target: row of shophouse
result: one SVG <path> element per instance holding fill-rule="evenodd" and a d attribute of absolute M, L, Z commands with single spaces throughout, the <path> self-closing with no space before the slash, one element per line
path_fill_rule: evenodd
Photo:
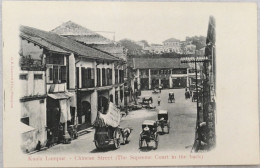
<path fill-rule="evenodd" d="M 58 137 L 60 124 L 64 127 L 65 135 L 68 125 L 78 125 L 78 131 L 88 128 L 95 121 L 98 111 L 105 113 L 108 108 L 108 103 L 112 102 L 120 107 L 124 106 L 126 100 L 124 90 L 124 70 L 126 67 L 126 52 L 124 48 L 106 39 L 82 27 L 71 22 L 67 22 L 50 32 L 45 31 L 25 26 L 20 26 L 20 38 L 21 42 L 20 53 L 20 76 L 21 91 L 20 95 L 21 109 L 21 121 L 25 130 L 22 135 L 23 142 L 22 147 L 23 150 L 29 152 L 35 149 L 39 140 L 43 144 L 48 140 L 47 129 L 51 130 L 54 137 Z M 90 43 L 96 47 L 89 47 Z"/>
<path fill-rule="evenodd" d="M 193 42 L 189 41 L 181 41 L 177 39 L 173 38 L 171 38 L 162 42 L 162 44 L 151 44 L 151 46 L 144 47 L 142 48 L 146 51 L 149 51 L 149 53 L 159 54 L 166 53 L 172 53 L 172 52 L 180 54 L 195 54 L 196 46 L 191 43 Z"/>
<path fill-rule="evenodd" d="M 188 87 L 193 84 L 194 84 L 195 80 L 195 73 L 193 68 L 191 68 L 189 64 L 182 64 L 180 57 L 163 57 L 159 55 L 158 56 L 148 57 L 150 56 L 134 57 L 132 59 L 132 64 L 134 75 L 134 89 L 139 90 L 148 90 L 157 88 L 161 85 L 163 89 L 176 88 L 183 88 Z"/>

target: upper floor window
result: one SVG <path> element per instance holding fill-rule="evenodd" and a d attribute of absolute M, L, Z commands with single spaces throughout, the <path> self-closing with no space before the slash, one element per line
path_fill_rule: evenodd
<path fill-rule="evenodd" d="M 41 74 L 34 74 L 34 80 L 39 80 L 43 79 L 43 75 Z"/>
<path fill-rule="evenodd" d="M 87 68 L 81 67 L 81 71 L 82 75 L 81 74 L 82 80 L 82 88 L 89 88 L 94 87 L 94 69 L 92 68 Z"/>
<path fill-rule="evenodd" d="M 115 83 L 118 84 L 118 69 L 115 69 Z"/>
<path fill-rule="evenodd" d="M 187 70 L 185 69 L 172 69 L 172 73 L 175 74 L 187 74 Z"/>
<path fill-rule="evenodd" d="M 62 83 L 66 83 L 67 79 L 67 73 L 66 66 L 51 65 L 47 70 L 47 83 L 56 83 L 54 84 Z"/>
<path fill-rule="evenodd" d="M 26 74 L 20 74 L 19 78 L 21 79 L 19 80 L 28 80 L 28 75 Z"/>

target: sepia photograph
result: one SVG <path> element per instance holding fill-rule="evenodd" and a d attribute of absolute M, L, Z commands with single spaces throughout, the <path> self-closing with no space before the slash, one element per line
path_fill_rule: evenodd
<path fill-rule="evenodd" d="M 59 2 L 4 2 L 4 18 L 10 17 L 4 21 L 4 38 L 9 32 L 16 41 L 13 55 L 3 57 L 11 66 L 3 70 L 8 74 L 3 74 L 11 80 L 5 82 L 6 89 L 5 110 L 15 111 L 16 122 L 12 127 L 17 127 L 12 135 L 8 130 L 8 125 L 12 125 L 12 121 L 7 119 L 11 114 L 6 114 L 4 129 L 4 139 L 10 136 L 18 138 L 12 148 L 17 152 L 17 162 L 9 160 L 11 149 L 4 159 L 7 167 L 11 166 L 31 167 L 37 165 L 41 167 L 58 166 L 130 166 L 152 166 L 155 161 L 157 166 L 231 164 L 237 162 L 228 162 L 228 158 L 222 162 L 213 161 L 215 156 L 225 155 L 227 145 L 232 144 L 230 137 L 237 129 L 229 130 L 223 122 L 235 123 L 236 117 L 242 125 L 243 120 L 236 102 L 228 96 L 237 97 L 244 83 L 234 76 L 235 71 L 229 59 L 222 52 L 227 45 L 222 42 L 226 30 L 231 28 L 223 27 L 223 18 L 221 5 L 212 3 L 189 3 L 158 2 Z M 259 148 L 258 125 L 254 125 L 247 135 L 248 143 L 252 142 L 247 150 L 252 152 L 252 158 L 241 160 L 241 164 L 259 163 Z M 257 99 L 250 104 L 251 112 L 244 119 L 245 123 L 258 123 Z M 252 98 L 257 96 L 257 76 L 251 77 L 258 72 L 252 69 L 246 68 L 252 81 L 248 86 L 252 88 Z M 237 6 L 231 3 L 226 6 L 236 14 L 240 9 L 246 8 L 249 16 L 257 16 L 250 12 L 255 3 Z M 252 40 L 252 63 L 257 57 L 257 42 Z M 229 87 L 237 90 L 237 95 L 228 94 Z M 256 33 L 247 34 L 248 39 L 256 37 Z M 257 22 L 252 18 L 247 21 L 253 25 Z M 17 16 L 12 7 L 17 6 Z M 10 19 L 16 24 L 12 28 Z M 257 69 L 257 65 L 246 65 Z M 243 136 L 237 131 L 236 136 Z M 236 20 L 231 16 L 231 22 Z M 6 53 L 11 50 L 5 48 Z M 250 95 L 245 94 L 243 99 Z M 228 114 L 225 110 L 232 111 Z M 244 128 L 238 131 L 244 132 Z M 237 116 L 232 114 L 237 112 Z"/>

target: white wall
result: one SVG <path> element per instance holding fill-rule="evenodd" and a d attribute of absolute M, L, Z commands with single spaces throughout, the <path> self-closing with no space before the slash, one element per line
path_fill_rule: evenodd
<path fill-rule="evenodd" d="M 20 93 L 20 97 L 29 96 L 41 95 L 45 95 L 46 94 L 45 81 L 45 72 L 43 71 L 20 71 L 20 75 L 27 75 L 27 80 L 21 80 L 20 78 L 20 88 L 21 86 Z M 34 74 L 38 74 L 42 75 L 42 79 L 38 79 L 36 81 L 34 78 Z"/>
<path fill-rule="evenodd" d="M 29 125 L 34 128 L 36 128 L 35 138 L 32 146 L 36 147 L 38 140 L 41 141 L 42 144 L 46 143 L 47 138 L 46 127 L 47 125 L 46 120 L 46 99 L 43 99 L 39 100 L 35 100 L 23 102 L 21 102 L 21 118 L 28 117 L 29 117 Z"/>

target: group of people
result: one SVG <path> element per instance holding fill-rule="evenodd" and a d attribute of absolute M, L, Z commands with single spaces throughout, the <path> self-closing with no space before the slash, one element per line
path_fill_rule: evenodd
<path fill-rule="evenodd" d="M 185 99 L 190 99 L 191 95 L 190 96 L 190 92 L 187 88 L 186 86 L 185 91 Z"/>

